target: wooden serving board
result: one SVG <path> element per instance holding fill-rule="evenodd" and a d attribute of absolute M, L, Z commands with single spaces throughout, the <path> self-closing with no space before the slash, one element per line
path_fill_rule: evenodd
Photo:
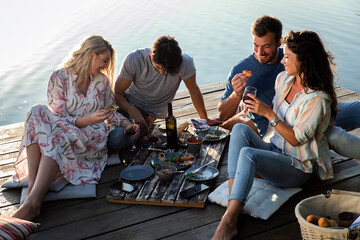
<path fill-rule="evenodd" d="M 202 192 L 188 199 L 183 197 L 179 194 L 182 190 L 186 189 L 196 184 L 197 182 L 189 180 L 184 177 L 184 173 L 178 173 L 171 181 L 161 181 L 155 173 L 147 179 L 142 181 L 131 182 L 137 189 L 131 193 L 126 193 L 115 188 L 111 187 L 106 199 L 110 202 L 118 203 L 137 204 L 189 207 L 204 208 L 207 197 L 209 193 L 209 189 Z M 210 165 L 217 168 L 224 149 L 227 143 L 228 137 L 227 138 L 214 142 L 203 142 L 200 152 L 195 158 L 193 166 L 202 165 L 214 159 L 216 161 Z M 137 154 L 134 159 L 129 165 L 136 165 L 140 164 L 147 165 L 151 165 L 151 159 L 155 156 L 156 152 L 151 152 L 143 147 Z M 210 186 L 212 180 L 202 181 L 200 183 Z M 228 134 L 227 130 L 221 129 L 224 131 Z M 187 149 L 182 149 L 180 151 L 184 151 Z"/>

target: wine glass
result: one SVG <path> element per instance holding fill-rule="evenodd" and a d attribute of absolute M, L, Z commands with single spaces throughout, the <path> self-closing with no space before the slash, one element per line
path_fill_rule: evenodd
<path fill-rule="evenodd" d="M 243 112 L 244 113 L 240 116 L 243 118 L 248 118 L 247 113 L 246 111 L 243 111 L 245 107 L 245 100 L 251 100 L 253 99 L 249 97 L 248 94 L 252 94 L 252 95 L 256 96 L 257 92 L 257 89 L 254 87 L 250 86 L 246 86 L 246 88 L 244 90 L 243 94 L 242 101 L 239 106 L 240 106 L 241 110 L 241 112 Z"/>
<path fill-rule="evenodd" d="M 136 149 L 136 145 L 134 143 L 134 137 L 135 139 L 134 135 L 136 134 L 135 128 L 133 127 L 130 128 L 125 131 L 126 135 L 128 135 L 129 136 L 132 143 L 132 145 L 130 149 L 128 150 L 131 151 L 135 151 Z M 129 121 L 131 124 L 135 124 L 135 120 L 133 119 L 129 119 Z"/>

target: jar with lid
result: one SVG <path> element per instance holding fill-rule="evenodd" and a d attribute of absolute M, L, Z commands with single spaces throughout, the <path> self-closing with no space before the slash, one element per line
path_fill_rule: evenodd
<path fill-rule="evenodd" d="M 349 228 L 352 223 L 354 220 L 354 214 L 350 212 L 341 212 L 338 216 L 339 220 L 339 224 L 337 225 L 340 227 Z"/>

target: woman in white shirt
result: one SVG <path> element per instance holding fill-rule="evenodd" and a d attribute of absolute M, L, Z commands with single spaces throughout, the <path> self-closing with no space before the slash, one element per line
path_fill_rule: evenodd
<path fill-rule="evenodd" d="M 238 216 L 242 211 L 248 194 L 252 186 L 255 173 L 279 187 L 298 187 L 308 180 L 314 170 L 321 179 L 328 179 L 333 177 L 333 173 L 328 145 L 324 133 L 328 126 L 335 118 L 337 111 L 337 102 L 333 80 L 334 76 L 331 66 L 335 66 L 332 55 L 325 49 L 319 37 L 315 32 L 309 31 L 295 32 L 291 31 L 283 40 L 284 48 L 284 57 L 282 61 L 286 70 L 277 76 L 275 87 L 276 92 L 273 101 L 273 108 L 265 104 L 253 95 L 248 95 L 253 99 L 244 101 L 248 111 L 266 117 L 270 124 L 267 134 L 262 140 L 249 126 L 242 124 L 237 124 L 233 129 L 230 140 L 228 160 L 229 196 L 228 207 L 212 239 L 230 239 L 237 235 L 236 225 Z"/>

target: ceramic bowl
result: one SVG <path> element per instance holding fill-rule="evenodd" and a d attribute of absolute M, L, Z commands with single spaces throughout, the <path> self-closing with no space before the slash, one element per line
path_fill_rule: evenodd
<path fill-rule="evenodd" d="M 156 167 L 155 171 L 157 176 L 159 177 L 159 179 L 166 181 L 171 180 L 173 178 L 177 171 L 177 168 L 175 166 L 167 165 L 162 165 L 157 167 Z"/>

